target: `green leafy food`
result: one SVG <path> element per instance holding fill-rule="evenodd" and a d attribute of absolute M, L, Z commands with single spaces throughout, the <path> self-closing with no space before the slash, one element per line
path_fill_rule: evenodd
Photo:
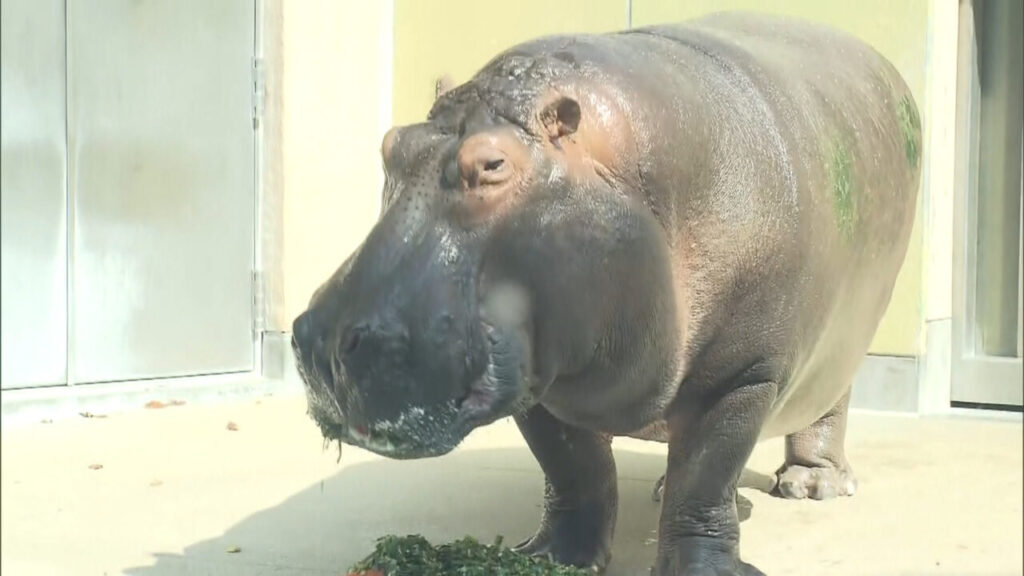
<path fill-rule="evenodd" d="M 485 545 L 470 537 L 436 547 L 420 535 L 388 536 L 378 539 L 375 551 L 350 569 L 348 574 L 381 574 L 385 576 L 581 576 L 591 574 L 583 569 L 559 565 L 549 560 L 524 555 L 502 546 L 501 536 L 491 546 Z"/>

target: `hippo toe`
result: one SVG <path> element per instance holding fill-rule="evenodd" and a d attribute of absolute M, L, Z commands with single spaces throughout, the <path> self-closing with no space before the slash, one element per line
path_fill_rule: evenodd
<path fill-rule="evenodd" d="M 838 496 L 852 496 L 856 490 L 857 483 L 855 478 L 848 466 L 839 467 L 829 466 L 812 467 L 796 465 L 782 467 L 777 473 L 777 484 L 775 490 L 776 495 L 789 499 L 800 499 L 809 498 L 817 500 L 824 500 L 834 498 Z"/>

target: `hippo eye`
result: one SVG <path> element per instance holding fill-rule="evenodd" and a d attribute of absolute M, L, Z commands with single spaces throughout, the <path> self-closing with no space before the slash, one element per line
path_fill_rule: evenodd
<path fill-rule="evenodd" d="M 462 143 L 455 159 L 457 163 L 460 189 L 464 190 L 474 190 L 480 187 L 490 187 L 506 183 L 514 176 L 515 167 L 502 145 L 508 136 L 501 134 L 481 133 L 471 137 Z"/>

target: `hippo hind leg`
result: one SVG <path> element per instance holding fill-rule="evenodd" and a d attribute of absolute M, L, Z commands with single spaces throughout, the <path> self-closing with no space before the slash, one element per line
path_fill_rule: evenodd
<path fill-rule="evenodd" d="M 774 491 L 776 495 L 789 499 L 801 499 L 808 498 L 821 500 L 853 495 L 858 486 L 845 454 L 844 444 L 850 395 L 848 390 L 837 404 L 821 418 L 803 430 L 786 437 L 785 463 L 776 473 L 777 483 Z"/>
<path fill-rule="evenodd" d="M 539 529 L 532 537 L 515 547 L 516 551 L 530 555 L 549 557 L 562 564 L 591 569 L 596 572 L 604 571 L 611 557 L 611 545 L 616 521 L 618 497 L 615 464 L 611 449 L 611 437 L 572 426 L 559 420 L 538 404 L 515 419 L 529 447 L 538 461 L 545 476 L 544 508 Z"/>
<path fill-rule="evenodd" d="M 849 391 L 826 415 L 805 429 L 786 437 L 786 462 L 776 473 L 775 495 L 790 499 L 829 499 L 838 496 L 852 496 L 856 490 L 857 482 L 845 455 L 844 444 L 849 401 Z M 651 496 L 653 501 L 659 502 L 663 499 L 665 478 L 664 474 L 655 482 Z"/>

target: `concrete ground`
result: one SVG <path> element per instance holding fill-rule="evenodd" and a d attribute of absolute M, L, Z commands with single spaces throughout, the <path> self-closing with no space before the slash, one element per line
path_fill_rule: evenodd
<path fill-rule="evenodd" d="M 4 575 L 239 575 L 288 574 L 343 575 L 347 566 L 370 551 L 377 536 L 390 533 L 422 533 L 437 544 L 469 534 L 489 542 L 500 532 L 511 543 L 530 534 L 538 521 L 542 481 L 538 467 L 510 421 L 475 432 L 457 452 L 434 460 L 396 462 L 345 447 L 339 463 L 336 447 L 326 451 L 299 395 L 207 406 L 187 405 L 5 428 L 2 435 L 2 551 L 0 569 Z M 742 556 L 771 575 L 1022 574 L 1022 425 L 1018 422 L 952 418 L 918 419 L 855 413 L 851 418 L 848 451 L 861 485 L 856 496 L 828 502 L 784 501 L 764 494 L 783 454 L 780 440 L 761 444 L 751 460 L 741 491 Z M 663 469 L 664 446 L 616 439 L 621 497 L 619 520 L 610 575 L 646 575 L 653 558 L 658 505 L 649 499 L 653 483 Z"/>

